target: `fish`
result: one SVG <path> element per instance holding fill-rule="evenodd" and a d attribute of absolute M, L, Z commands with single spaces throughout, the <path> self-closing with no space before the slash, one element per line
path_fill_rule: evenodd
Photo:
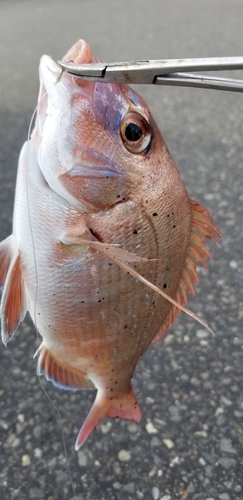
<path fill-rule="evenodd" d="M 36 354 L 38 375 L 43 375 L 57 387 L 71 390 L 96 389 L 96 396 L 90 411 L 79 432 L 75 447 L 77 451 L 98 424 L 107 417 L 141 421 L 141 411 L 130 382 L 138 362 L 150 345 L 161 339 L 175 318 L 185 307 L 189 293 L 193 293 L 198 279 L 197 262 L 206 267 L 206 261 L 210 256 L 205 241 L 207 237 L 217 243 L 220 233 L 212 222 L 211 214 L 197 202 L 190 199 L 169 151 L 155 122 L 144 100 L 127 85 L 85 81 L 65 73 L 60 74 L 60 68 L 51 57 L 44 55 L 39 62 L 40 85 L 35 126 L 31 135 L 23 146 L 19 158 L 15 196 L 12 234 L 0 243 L 0 285 L 3 289 L 1 303 L 1 326 L 3 343 L 7 346 L 28 311 L 42 340 Z M 80 39 L 66 54 L 62 60 L 78 63 L 92 63 L 98 61 L 85 41 Z"/>

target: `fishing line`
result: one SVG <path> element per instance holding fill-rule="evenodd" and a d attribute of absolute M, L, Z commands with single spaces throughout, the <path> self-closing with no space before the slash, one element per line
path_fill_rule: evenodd
<path fill-rule="evenodd" d="M 26 193 L 27 209 L 29 224 L 31 239 L 33 254 L 34 267 L 35 273 L 35 283 L 36 285 L 34 301 L 34 326 L 36 331 L 36 335 L 37 339 L 41 341 L 41 337 L 37 327 L 37 302 L 39 283 L 38 276 L 37 261 L 34 238 L 33 227 L 31 216 L 30 201 L 30 196 L 28 182 L 28 168 L 26 168 L 25 173 L 25 181 Z M 43 392 L 53 407 L 56 413 L 60 425 L 63 444 L 64 454 L 66 460 L 66 464 L 69 478 L 73 494 L 75 497 L 76 493 L 74 483 L 72 477 L 69 458 L 68 456 L 65 438 L 64 430 L 64 426 L 61 414 L 59 410 L 56 405 L 47 392 L 39 375 L 39 383 L 41 387 Z M 38 102 L 33 112 L 30 122 L 28 130 L 27 141 L 27 149 L 26 153 L 27 159 L 27 163 L 28 165 L 29 151 L 29 146 L 31 139 L 31 131 L 33 124 L 39 105 L 48 94 L 59 82 L 61 78 L 63 71 L 63 69 L 56 81 L 44 94 Z"/>

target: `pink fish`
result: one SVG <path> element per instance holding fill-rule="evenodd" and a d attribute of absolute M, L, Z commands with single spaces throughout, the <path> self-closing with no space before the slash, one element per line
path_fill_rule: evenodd
<path fill-rule="evenodd" d="M 40 89 L 36 123 L 31 139 L 24 144 L 19 160 L 12 235 L 0 244 L 0 284 L 3 288 L 1 308 L 2 338 L 5 344 L 12 337 L 28 310 L 43 340 L 38 352 L 38 374 L 43 374 L 57 386 L 68 389 L 97 388 L 96 399 L 79 433 L 76 443 L 77 450 L 100 421 L 106 417 L 116 417 L 140 421 L 141 411 L 131 386 L 131 378 L 140 357 L 152 342 L 159 340 L 187 301 L 188 292 L 194 293 L 194 286 L 198 279 L 196 265 L 199 260 L 206 268 L 205 260 L 209 255 L 204 242 L 206 237 L 215 240 L 219 233 L 210 220 L 210 214 L 195 201 L 190 200 L 164 141 L 144 101 L 126 85 L 86 82 L 64 73 L 60 79 L 60 69 L 50 57 L 42 56 L 40 64 Z M 86 42 L 79 40 L 63 59 L 83 63 L 97 62 Z"/>

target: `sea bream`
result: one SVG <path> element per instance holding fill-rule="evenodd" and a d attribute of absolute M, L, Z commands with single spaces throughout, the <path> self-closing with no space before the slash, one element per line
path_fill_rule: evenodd
<path fill-rule="evenodd" d="M 166 145 L 144 101 L 127 85 L 83 81 L 66 73 L 60 74 L 60 67 L 48 56 L 42 56 L 40 63 L 40 88 L 36 122 L 31 138 L 23 146 L 19 160 L 12 235 L 0 244 L 0 284 L 3 288 L 1 307 L 2 338 L 5 345 L 11 339 L 28 310 L 43 340 L 38 351 L 38 374 L 43 374 L 58 387 L 75 390 L 80 388 L 97 389 L 96 398 L 75 442 L 78 449 L 98 423 L 106 417 L 117 417 L 140 421 L 141 411 L 131 386 L 131 379 L 139 359 L 151 343 L 160 339 L 173 321 L 198 279 L 196 265 L 199 260 L 206 267 L 205 259 L 210 257 L 205 245 L 206 236 L 214 240 L 219 233 L 211 221 L 209 213 L 195 201 L 190 200 Z M 67 53 L 63 60 L 79 63 L 97 62 L 86 42 L 79 40 Z"/>

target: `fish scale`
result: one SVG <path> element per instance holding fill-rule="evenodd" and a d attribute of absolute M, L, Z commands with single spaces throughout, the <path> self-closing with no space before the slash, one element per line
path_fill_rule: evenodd
<path fill-rule="evenodd" d="M 126 85 L 85 82 L 65 73 L 60 77 L 59 67 L 49 56 L 43 56 L 40 63 L 40 88 L 36 122 L 31 138 L 24 144 L 19 161 L 12 235 L 0 244 L 0 284 L 3 288 L 1 307 L 2 337 L 5 344 L 11 339 L 28 310 L 42 338 L 42 342 L 37 352 L 37 371 L 59 387 L 74 390 L 82 388 L 97 389 L 96 399 L 81 429 L 76 442 L 76 450 L 80 447 L 100 421 L 107 417 L 117 417 L 140 421 L 141 411 L 131 386 L 131 379 L 139 359 L 152 342 L 159 340 L 181 310 L 186 310 L 183 305 L 198 279 L 196 265 L 199 260 L 204 265 L 209 254 L 205 245 L 206 236 L 215 240 L 219 233 L 210 220 L 210 214 L 197 203 L 189 199 L 177 169 L 154 121 L 144 101 Z M 68 53 L 67 58 L 79 63 L 97 62 L 85 41 L 79 41 Z"/>

